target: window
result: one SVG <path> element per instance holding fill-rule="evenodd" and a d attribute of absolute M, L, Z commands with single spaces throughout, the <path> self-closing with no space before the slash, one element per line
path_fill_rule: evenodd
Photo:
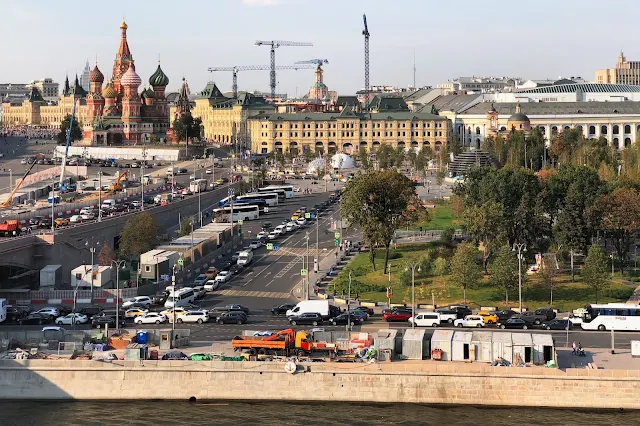
<path fill-rule="evenodd" d="M 78 273 L 76 275 L 76 280 L 81 280 L 82 278 L 82 274 Z"/>
<path fill-rule="evenodd" d="M 149 265 L 145 265 L 145 272 L 150 272 L 151 270 L 150 266 Z"/>

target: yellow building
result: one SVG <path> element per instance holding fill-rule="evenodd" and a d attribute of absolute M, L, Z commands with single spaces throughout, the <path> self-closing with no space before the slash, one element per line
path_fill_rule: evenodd
<path fill-rule="evenodd" d="M 237 139 L 241 146 L 249 147 L 247 129 L 247 119 L 251 116 L 262 114 L 272 114 L 275 110 L 274 106 L 266 102 L 263 97 L 247 93 L 240 93 L 237 98 L 229 98 L 223 95 L 214 82 L 209 82 L 195 100 L 195 106 L 191 109 L 191 113 L 194 118 L 201 118 L 204 131 L 204 138 L 218 144 L 230 144 Z M 173 105 L 170 111 L 170 117 L 175 117 L 177 106 Z"/>
<path fill-rule="evenodd" d="M 393 147 L 417 148 L 428 147 L 436 151 L 444 149 L 451 137 L 451 123 L 447 118 L 431 113 L 412 113 L 401 98 L 374 97 L 364 112 L 360 111 L 359 105 L 346 105 L 338 112 L 282 114 L 264 114 L 249 118 L 249 139 L 251 143 L 251 151 L 255 153 L 267 153 L 277 150 L 281 152 L 319 151 L 352 153 L 362 148 L 370 150 L 375 149 L 382 144 L 387 144 Z"/>
<path fill-rule="evenodd" d="M 597 70 L 595 73 L 595 83 L 623 84 L 636 85 L 640 85 L 640 61 L 627 61 L 622 51 L 621 53 L 620 51 L 615 68 Z"/>

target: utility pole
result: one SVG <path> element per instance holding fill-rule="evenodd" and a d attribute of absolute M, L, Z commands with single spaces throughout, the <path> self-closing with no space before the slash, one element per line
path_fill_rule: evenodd
<path fill-rule="evenodd" d="M 306 235 L 306 256 L 307 284 L 307 301 L 309 298 L 309 290 L 310 278 L 309 257 L 309 233 L 307 230 Z"/>
<path fill-rule="evenodd" d="M 519 312 L 522 312 L 522 262 L 524 259 L 523 253 L 527 252 L 526 244 L 522 243 L 514 243 L 512 250 L 515 253 L 517 253 L 518 261 L 518 271 L 519 293 Z"/>
<path fill-rule="evenodd" d="M 417 267 L 418 272 L 421 273 L 421 268 L 419 263 L 415 262 L 408 262 L 405 268 L 405 271 L 411 270 L 412 274 L 412 322 L 411 329 L 415 328 L 415 272 Z"/>
<path fill-rule="evenodd" d="M 116 295 L 115 299 L 116 309 L 116 334 L 119 330 L 119 317 L 120 299 L 119 276 L 119 271 L 122 266 L 123 268 L 125 264 L 125 260 L 117 261 L 112 259 L 112 264 L 116 265 Z"/>

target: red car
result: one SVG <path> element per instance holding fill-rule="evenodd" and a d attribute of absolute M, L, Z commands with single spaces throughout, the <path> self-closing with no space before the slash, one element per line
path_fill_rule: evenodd
<path fill-rule="evenodd" d="M 383 314 L 383 319 L 388 322 L 404 322 L 408 321 L 408 319 L 412 317 L 412 311 L 404 309 L 402 310 L 395 310 L 391 312 L 387 312 Z"/>

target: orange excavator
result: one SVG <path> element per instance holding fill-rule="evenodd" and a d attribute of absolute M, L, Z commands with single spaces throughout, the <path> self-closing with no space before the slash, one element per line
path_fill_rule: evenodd
<path fill-rule="evenodd" d="M 124 170 L 118 177 L 111 185 L 109 185 L 108 189 L 110 192 L 114 192 L 121 191 L 122 189 L 120 182 L 126 176 L 128 172 Z"/>

